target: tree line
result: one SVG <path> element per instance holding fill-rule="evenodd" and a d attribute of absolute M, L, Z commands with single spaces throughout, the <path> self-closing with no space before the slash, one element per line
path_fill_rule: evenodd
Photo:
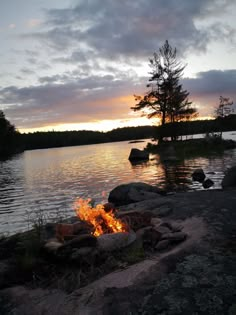
<path fill-rule="evenodd" d="M 112 142 L 130 140 L 135 140 L 154 137 L 156 128 L 155 126 L 141 126 L 139 127 L 130 127 L 118 128 L 108 132 L 90 131 L 85 130 L 79 131 L 63 131 L 37 132 L 25 134 L 21 134 L 21 141 L 23 145 L 26 150 L 35 149 L 69 146 L 82 145 Z"/>
<path fill-rule="evenodd" d="M 130 127 L 118 128 L 108 132 L 90 131 L 83 130 L 81 131 L 67 131 L 59 132 L 55 131 L 43 132 L 37 132 L 25 134 L 21 134 L 15 130 L 14 126 L 10 124 L 1 112 L 0 119 L 0 157 L 26 150 L 50 148 L 55 147 L 73 146 L 82 145 L 102 143 L 121 141 L 127 141 L 152 138 L 159 139 L 160 135 L 163 137 L 171 137 L 175 132 L 176 138 L 180 138 L 185 135 L 204 134 L 214 132 L 236 130 L 236 115 L 232 115 L 225 117 L 212 120 L 202 120 L 168 123 L 163 126 L 148 126 Z"/>
<path fill-rule="evenodd" d="M 21 151 L 21 148 L 19 144 L 20 142 L 20 133 L 16 130 L 14 125 L 10 123 L 10 121 L 6 119 L 4 112 L 0 109 L 0 157 L 4 157 L 12 154 Z"/>

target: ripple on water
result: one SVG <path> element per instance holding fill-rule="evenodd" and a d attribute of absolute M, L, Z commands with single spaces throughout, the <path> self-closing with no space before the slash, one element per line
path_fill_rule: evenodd
<path fill-rule="evenodd" d="M 236 150 L 229 151 L 221 157 L 201 158 L 190 159 L 173 163 L 161 163 L 159 155 L 151 155 L 151 160 L 147 162 L 133 165 L 128 160 L 129 151 L 134 145 L 127 142 L 120 142 L 95 145 L 28 151 L 8 161 L 1 162 L 0 187 L 0 232 L 8 232 L 13 233 L 28 228 L 26 212 L 33 212 L 40 209 L 52 216 L 62 212 L 68 216 L 73 215 L 73 203 L 76 197 L 86 198 L 91 197 L 98 202 L 103 202 L 102 192 L 108 193 L 116 186 L 124 183 L 141 181 L 164 188 L 198 190 L 203 189 L 201 183 L 191 181 L 191 175 L 195 168 L 203 168 L 208 177 L 215 182 L 214 188 L 221 188 L 220 184 L 224 175 L 225 170 L 232 165 L 236 155 Z M 135 143 L 136 147 L 142 149 L 147 143 Z"/>

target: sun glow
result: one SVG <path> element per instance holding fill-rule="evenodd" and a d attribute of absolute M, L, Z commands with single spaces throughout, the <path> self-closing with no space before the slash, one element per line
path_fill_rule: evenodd
<path fill-rule="evenodd" d="M 25 128 L 19 129 L 20 132 L 25 133 L 35 132 L 40 131 L 40 132 L 55 131 L 62 131 L 83 130 L 89 130 L 105 132 L 113 129 L 125 127 L 129 127 L 142 126 L 149 125 L 153 122 L 148 119 L 149 118 L 143 117 L 140 117 L 136 118 L 132 118 L 113 120 L 104 120 L 96 121 L 88 123 L 81 123 L 75 124 L 77 123 L 65 124 L 60 124 L 35 128 Z"/>

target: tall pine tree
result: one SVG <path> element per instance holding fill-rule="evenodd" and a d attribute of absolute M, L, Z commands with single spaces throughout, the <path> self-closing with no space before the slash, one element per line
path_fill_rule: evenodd
<path fill-rule="evenodd" d="M 146 87 L 150 88 L 144 96 L 135 96 L 135 100 L 139 102 L 133 107 L 130 107 L 135 111 L 141 111 L 149 118 L 156 117 L 160 118 L 162 127 L 168 122 L 176 122 L 190 119 L 197 116 L 197 112 L 195 108 L 191 107 L 191 102 L 188 101 L 188 97 L 189 93 L 183 89 L 179 81 L 183 74 L 185 67 L 176 59 L 177 52 L 176 48 L 173 49 L 170 45 L 167 40 L 157 53 L 154 53 L 153 58 L 150 59 L 150 65 L 151 69 L 149 83 Z M 162 141 L 163 135 L 160 135 L 159 141 Z"/>

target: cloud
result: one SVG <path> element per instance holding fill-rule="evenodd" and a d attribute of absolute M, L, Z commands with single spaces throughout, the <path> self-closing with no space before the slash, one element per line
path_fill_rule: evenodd
<path fill-rule="evenodd" d="M 232 32 L 232 28 L 228 25 L 226 21 L 218 20 L 213 21 L 210 26 L 199 23 L 201 21 L 212 16 L 216 16 L 223 12 L 232 4 L 230 0 L 217 1 L 207 0 L 190 1 L 182 0 L 177 1 L 173 0 L 166 1 L 162 0 L 151 0 L 147 1 L 139 0 L 127 0 L 117 1 L 103 0 L 102 5 L 100 0 L 92 1 L 77 1 L 77 5 L 71 8 L 57 9 L 52 9 L 47 11 L 46 25 L 51 28 L 48 31 L 35 34 L 33 35 L 45 41 L 52 47 L 62 49 L 67 49 L 76 45 L 83 51 L 84 47 L 99 54 L 100 58 L 123 58 L 132 56 L 139 57 L 149 56 L 167 39 L 183 53 L 190 50 L 204 51 L 211 39 L 225 34 L 227 30 Z"/>
<path fill-rule="evenodd" d="M 35 73 L 36 72 L 31 69 L 27 68 L 23 68 L 19 71 L 22 73 L 26 75 L 30 75 L 35 74 Z"/>
<path fill-rule="evenodd" d="M 72 80 L 70 73 L 61 75 L 44 77 L 40 79 L 40 85 L 21 88 L 13 86 L 5 88 L 0 90 L 0 101 L 5 107 L 4 111 L 13 123 L 19 128 L 33 128 L 58 124 L 79 123 L 92 122 L 102 120 L 122 119 L 130 118 L 130 107 L 134 105 L 134 99 L 133 94 L 142 94 L 145 90 L 145 84 L 148 79 L 143 77 L 138 79 L 133 76 L 128 75 L 118 80 L 115 75 L 107 75 L 101 76 L 95 75 L 82 78 L 74 76 Z M 190 93 L 190 98 L 198 107 L 202 116 L 212 115 L 214 108 L 218 103 L 220 95 L 236 100 L 236 69 L 222 71 L 216 70 L 201 72 L 194 78 L 186 78 L 182 80 L 183 85 Z"/>
<path fill-rule="evenodd" d="M 79 123 L 110 119 L 122 119 L 127 118 L 130 108 L 130 100 L 133 100 L 133 96 L 129 92 L 135 89 L 135 83 L 131 82 L 128 77 L 126 80 L 118 80 L 111 76 L 91 76 L 83 79 L 65 82 L 60 84 L 54 84 L 55 81 L 64 80 L 60 77 L 44 78 L 40 80 L 46 84 L 42 85 L 19 88 L 12 86 L 0 90 L 0 100 L 5 106 L 4 111 L 15 125 L 19 128 L 47 126 L 51 124 Z"/>
<path fill-rule="evenodd" d="M 229 70 L 210 70 L 205 72 L 201 72 L 197 74 L 196 78 L 186 78 L 182 80 L 184 88 L 190 92 L 190 99 L 194 101 L 194 103 L 198 104 L 202 115 L 209 115 L 213 114 L 214 109 L 219 103 L 219 98 L 221 95 L 225 97 L 230 97 L 236 104 L 236 92 L 235 88 L 236 84 L 236 69 Z"/>

